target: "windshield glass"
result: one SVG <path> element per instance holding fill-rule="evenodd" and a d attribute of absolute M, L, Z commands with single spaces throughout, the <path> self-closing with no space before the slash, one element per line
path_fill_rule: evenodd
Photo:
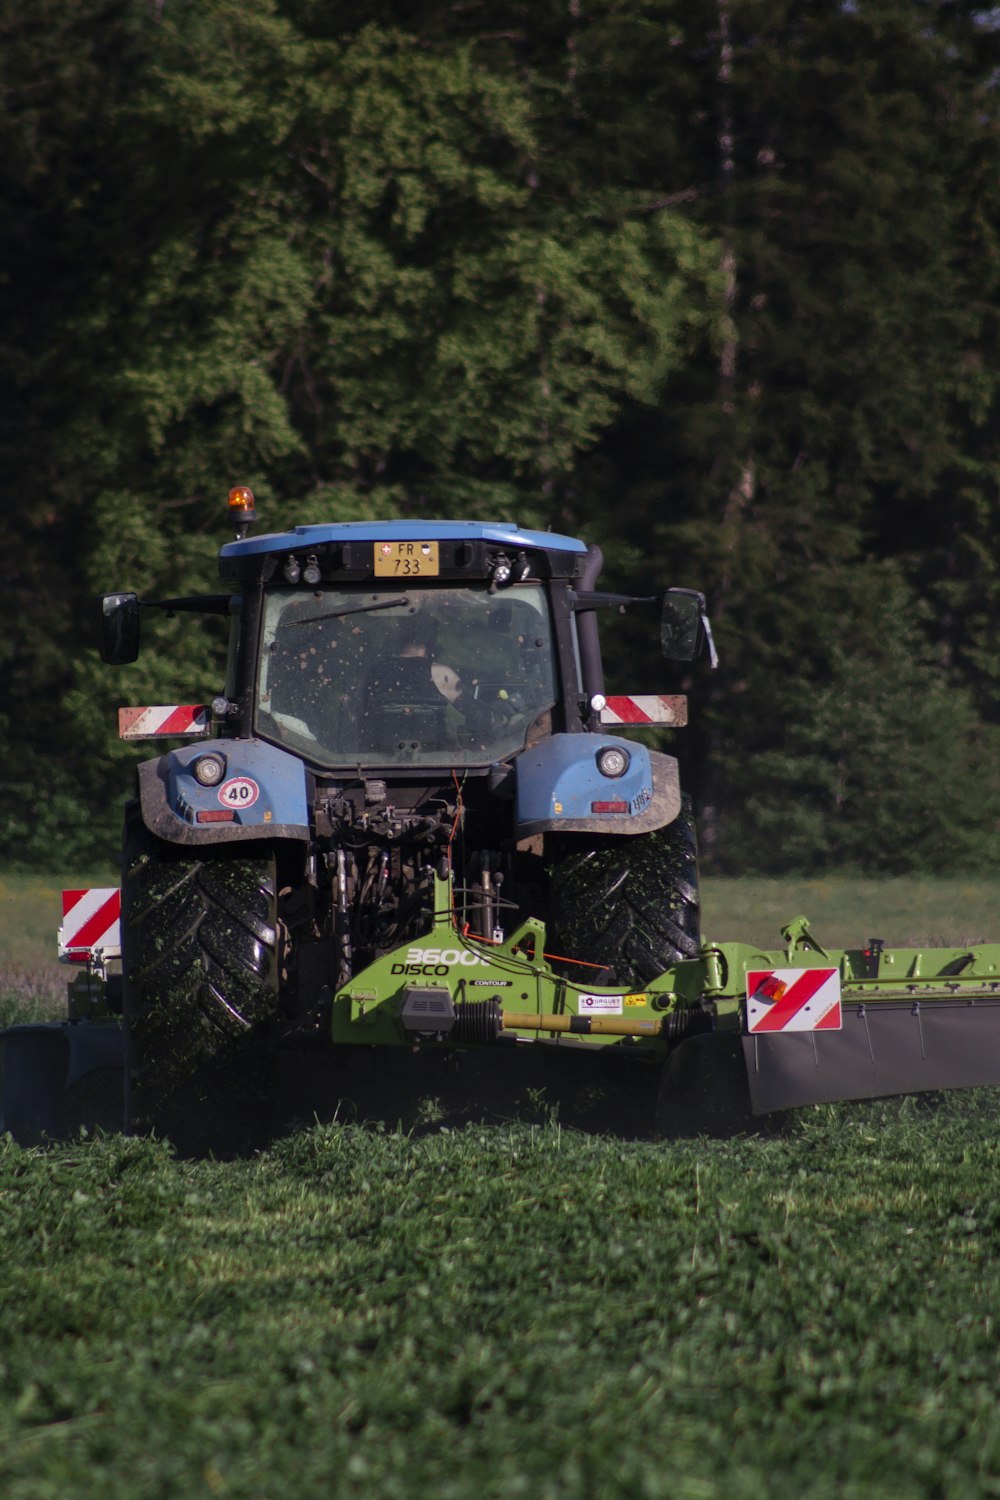
<path fill-rule="evenodd" d="M 458 587 L 394 584 L 377 589 L 272 589 L 266 597 L 256 719 L 257 732 L 325 766 L 373 766 L 440 764 L 457 767 L 488 764 L 522 749 L 529 724 L 555 701 L 553 651 L 546 595 L 538 584 L 519 585 L 491 595 L 485 583 Z"/>

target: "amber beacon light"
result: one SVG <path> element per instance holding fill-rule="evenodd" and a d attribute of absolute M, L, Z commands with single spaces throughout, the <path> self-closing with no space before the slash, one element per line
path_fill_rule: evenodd
<path fill-rule="evenodd" d="M 245 534 L 250 524 L 257 519 L 253 492 L 248 486 L 242 485 L 233 487 L 229 492 L 228 501 L 228 509 L 230 515 L 237 525 L 237 536 L 240 540 Z"/>

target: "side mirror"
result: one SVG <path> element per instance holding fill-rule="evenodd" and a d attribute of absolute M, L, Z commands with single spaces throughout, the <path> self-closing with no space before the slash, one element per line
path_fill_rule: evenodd
<path fill-rule="evenodd" d="M 660 636 L 662 654 L 669 660 L 692 661 L 697 655 L 704 639 L 708 647 L 711 665 L 714 669 L 719 663 L 706 610 L 705 597 L 698 591 L 676 588 L 665 591 L 661 601 Z"/>
<path fill-rule="evenodd" d="M 124 665 L 136 661 L 139 651 L 139 601 L 136 593 L 126 593 L 109 594 L 98 599 L 98 648 L 102 661 L 111 665 Z"/>

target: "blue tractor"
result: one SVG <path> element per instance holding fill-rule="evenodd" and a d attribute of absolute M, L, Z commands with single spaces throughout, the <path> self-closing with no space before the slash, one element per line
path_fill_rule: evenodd
<path fill-rule="evenodd" d="M 477 1100 L 507 1070 L 498 1055 L 546 1064 L 554 1072 L 629 1059 L 657 1081 L 652 1123 L 664 1134 L 728 1130 L 803 1104 L 1000 1082 L 1000 946 L 823 949 L 801 916 L 783 926 L 781 949 L 700 940 L 694 827 L 674 759 L 618 732 L 624 722 L 684 723 L 683 698 L 605 696 L 596 621 L 601 608 L 655 607 L 663 655 L 687 663 L 712 642 L 702 595 L 681 588 L 643 599 L 597 591 L 600 551 L 577 540 L 501 522 L 320 523 L 273 535 L 251 535 L 253 496 L 242 486 L 231 493 L 238 537 L 221 549 L 222 593 L 150 602 L 122 592 L 100 600 L 100 652 L 113 665 L 136 660 L 140 617 L 148 609 L 211 611 L 231 619 L 226 690 L 208 707 L 122 709 L 126 737 L 189 735 L 193 740 L 141 764 L 125 819 L 121 890 L 65 891 L 61 951 L 87 966 L 70 987 L 68 1022 L 10 1027 L 0 1034 L 0 1125 L 25 1141 L 55 1134 L 79 1117 L 114 1128 L 125 1127 L 169 1136 L 180 1150 L 241 1146 L 267 1118 L 270 1089 L 290 1055 L 319 1054 L 327 1100 L 353 1099 L 340 1080 L 367 1069 L 389 1111 L 404 1061 L 472 1074 Z"/>
<path fill-rule="evenodd" d="M 508 523 L 409 521 L 314 524 L 275 534 L 247 534 L 256 517 L 251 492 L 240 486 L 230 496 L 238 537 L 220 549 L 221 594 L 150 602 L 119 592 L 99 601 L 102 659 L 117 666 L 137 658 L 140 614 L 161 607 L 225 613 L 231 632 L 226 690 L 213 702 L 211 735 L 139 765 L 137 795 L 127 807 L 122 864 L 122 934 L 127 1126 L 183 1138 L 203 1130 L 205 1118 L 252 1113 L 276 1049 L 289 1046 L 462 1045 L 557 1035 L 543 1017 L 576 1014 L 576 997 L 588 995 L 594 1040 L 630 1043 L 641 1031 L 648 985 L 700 947 L 695 838 L 675 759 L 611 731 L 609 718 L 684 722 L 683 698 L 607 700 L 597 627 L 598 610 L 640 604 L 657 608 L 663 654 L 687 662 L 711 639 L 702 595 L 680 588 L 642 600 L 596 591 L 602 553 L 579 540 Z M 544 1021 L 521 1028 L 511 1006 Z"/>

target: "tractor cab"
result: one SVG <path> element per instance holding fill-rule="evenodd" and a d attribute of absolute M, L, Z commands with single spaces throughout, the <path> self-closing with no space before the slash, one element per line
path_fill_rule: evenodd
<path fill-rule="evenodd" d="M 263 605 L 255 699 L 255 733 L 325 768 L 447 764 L 460 768 L 491 764 L 523 750 L 530 728 L 549 718 L 557 698 L 557 663 L 549 608 L 543 585 L 530 581 L 496 594 L 485 581 L 461 585 L 390 581 L 378 586 L 360 585 L 309 590 L 283 585 L 267 589 Z"/>

